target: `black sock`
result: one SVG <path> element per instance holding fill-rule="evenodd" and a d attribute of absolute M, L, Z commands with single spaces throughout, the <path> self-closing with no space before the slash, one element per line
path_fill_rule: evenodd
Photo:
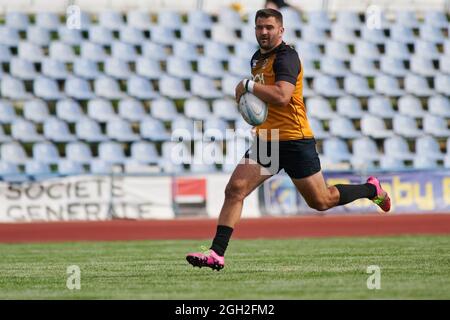
<path fill-rule="evenodd" d="M 233 231 L 233 228 L 226 226 L 222 225 L 218 225 L 217 228 L 216 234 L 211 247 L 210 249 L 214 250 L 219 256 L 224 256 L 226 250 Z"/>
<path fill-rule="evenodd" d="M 367 198 L 372 199 L 377 195 L 376 187 L 369 183 L 354 185 L 347 185 L 339 184 L 334 186 L 339 190 L 340 196 L 338 205 L 344 205 L 353 201 L 357 199 L 363 198 Z"/>

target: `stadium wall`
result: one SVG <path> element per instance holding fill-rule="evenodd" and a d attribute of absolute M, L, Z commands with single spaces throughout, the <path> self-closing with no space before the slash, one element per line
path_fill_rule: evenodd
<path fill-rule="evenodd" d="M 168 219 L 188 217 L 217 217 L 223 204 L 225 187 L 229 179 L 229 174 L 210 174 L 202 175 L 175 176 L 123 175 L 100 176 L 90 175 L 66 177 L 19 183 L 0 182 L 0 222 L 79 221 L 93 221 L 119 219 Z M 377 174 L 384 187 L 391 196 L 393 213 L 450 213 L 450 171 L 409 171 Z M 288 176 L 281 174 L 271 178 L 244 201 L 243 218 L 254 218 L 262 216 L 310 215 L 318 212 L 309 208 L 304 200 L 296 190 Z M 361 199 L 345 206 L 337 207 L 326 212 L 330 214 L 357 214 L 376 211 L 376 207 L 368 199 Z M 328 184 L 347 183 L 363 183 L 367 176 L 353 173 L 337 172 L 325 172 L 325 178 Z"/>

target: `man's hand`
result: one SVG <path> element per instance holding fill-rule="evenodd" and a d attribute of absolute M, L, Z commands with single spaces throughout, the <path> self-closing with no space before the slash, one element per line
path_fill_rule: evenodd
<path fill-rule="evenodd" d="M 245 87 L 244 89 L 243 81 L 240 81 L 238 85 L 236 86 L 235 91 L 235 95 L 236 101 L 239 105 L 239 101 L 241 97 L 245 92 Z"/>

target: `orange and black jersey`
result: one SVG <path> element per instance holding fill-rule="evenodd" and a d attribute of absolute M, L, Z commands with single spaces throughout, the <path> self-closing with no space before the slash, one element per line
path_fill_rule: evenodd
<path fill-rule="evenodd" d="M 274 85 L 278 81 L 286 81 L 295 85 L 295 89 L 291 98 L 288 104 L 284 106 L 277 106 L 272 104 L 268 104 L 268 115 L 266 121 L 262 124 L 256 127 L 258 136 L 260 133 L 260 129 L 267 129 L 267 139 L 272 141 L 270 129 L 279 129 L 279 140 L 287 140 L 308 139 L 313 138 L 313 134 L 309 124 L 303 99 L 303 71 L 299 57 L 296 51 L 284 42 L 270 52 L 262 55 L 259 49 L 251 59 L 251 67 L 252 77 L 255 82 L 267 85 Z"/>

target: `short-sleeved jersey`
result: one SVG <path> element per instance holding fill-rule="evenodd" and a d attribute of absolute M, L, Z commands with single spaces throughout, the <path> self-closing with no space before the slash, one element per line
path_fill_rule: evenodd
<path fill-rule="evenodd" d="M 313 133 L 308 122 L 305 105 L 303 99 L 303 71 L 298 54 L 292 47 L 283 42 L 280 45 L 270 52 L 262 55 L 259 49 L 253 56 L 251 60 L 251 67 L 252 77 L 255 82 L 267 85 L 274 85 L 278 81 L 286 81 L 295 85 L 295 89 L 288 104 L 284 106 L 279 106 L 268 103 L 268 115 L 266 121 L 255 128 L 259 137 L 261 129 L 267 129 L 267 139 L 272 140 L 270 133 L 270 129 L 279 129 L 279 140 L 292 140 L 313 138 Z"/>

